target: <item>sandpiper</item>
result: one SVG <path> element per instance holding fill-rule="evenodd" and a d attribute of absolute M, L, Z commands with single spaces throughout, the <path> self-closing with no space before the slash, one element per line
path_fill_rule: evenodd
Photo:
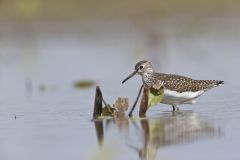
<path fill-rule="evenodd" d="M 197 103 L 195 99 L 199 97 L 201 95 L 208 90 L 220 85 L 224 84 L 224 81 L 212 80 L 194 80 L 194 79 L 178 75 L 173 74 L 169 74 L 159 73 L 155 72 L 153 67 L 151 63 L 145 60 L 139 62 L 135 65 L 135 69 L 133 73 L 131 74 L 125 79 L 121 82 L 123 83 L 125 82 L 132 77 L 137 74 L 141 76 L 142 78 L 143 83 L 144 87 L 150 88 L 157 83 L 162 83 L 164 87 L 164 95 L 163 100 L 160 102 L 164 104 L 168 104 L 172 105 L 174 111 L 179 110 L 178 105 L 183 104 L 192 104 Z"/>

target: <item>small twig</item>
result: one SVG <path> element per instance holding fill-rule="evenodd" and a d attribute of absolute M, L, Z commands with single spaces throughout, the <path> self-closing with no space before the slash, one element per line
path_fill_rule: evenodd
<path fill-rule="evenodd" d="M 109 105 L 106 106 L 108 111 L 112 116 L 113 114 L 113 112 L 111 110 L 111 106 Z"/>
<path fill-rule="evenodd" d="M 107 103 L 104 99 L 103 97 L 102 100 L 102 101 L 106 107 L 109 113 L 111 113 L 113 116 L 113 112 L 111 110 L 111 106 L 108 104 Z"/>
<path fill-rule="evenodd" d="M 109 106 L 108 105 L 104 99 L 103 97 L 102 100 L 105 106 Z"/>
<path fill-rule="evenodd" d="M 131 110 L 128 115 L 130 117 L 132 117 L 132 113 L 134 110 L 138 101 L 141 94 L 142 88 L 143 90 L 144 85 L 143 84 L 140 88 L 139 93 L 138 91 L 138 95 L 131 109 Z"/>

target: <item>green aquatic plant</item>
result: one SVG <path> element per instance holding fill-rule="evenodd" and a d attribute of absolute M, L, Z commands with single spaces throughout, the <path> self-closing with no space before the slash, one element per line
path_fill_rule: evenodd
<path fill-rule="evenodd" d="M 154 106 L 159 104 L 162 100 L 164 96 L 164 89 L 162 86 L 160 89 L 150 88 L 148 95 L 149 97 L 148 103 L 148 107 Z"/>
<path fill-rule="evenodd" d="M 164 96 L 164 90 L 163 83 L 160 81 L 154 85 L 150 88 L 144 87 L 144 89 L 142 95 L 140 106 L 139 115 L 141 117 L 145 117 L 146 115 L 147 110 L 152 106 L 158 105 L 162 100 Z"/>

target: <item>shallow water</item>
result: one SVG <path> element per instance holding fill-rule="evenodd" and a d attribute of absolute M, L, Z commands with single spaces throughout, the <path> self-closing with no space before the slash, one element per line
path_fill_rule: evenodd
<path fill-rule="evenodd" d="M 1 37 L 0 86 L 0 158 L 8 160 L 22 159 L 26 160 L 35 159 L 135 159 L 190 159 L 235 159 L 239 159 L 240 129 L 239 124 L 240 112 L 239 103 L 240 87 L 239 83 L 240 77 L 237 70 L 239 66 L 239 36 L 233 32 L 231 27 L 222 26 L 222 22 L 215 23 L 211 22 L 204 25 L 205 31 L 192 34 L 185 33 L 185 26 L 179 26 L 177 20 L 174 25 L 170 24 L 160 28 L 159 31 L 163 37 L 158 43 L 165 45 L 159 46 L 151 43 L 151 33 L 135 30 L 132 24 L 120 22 L 110 22 L 106 24 L 99 24 L 100 29 L 90 28 L 87 33 L 83 32 L 80 24 L 74 24 L 80 27 L 79 33 L 75 30 L 56 34 L 62 30 L 69 30 L 66 26 L 62 28 L 46 27 L 43 23 L 35 26 L 34 34 L 15 33 Z M 181 111 L 176 113 L 171 112 L 171 106 L 161 105 L 150 108 L 145 119 L 137 119 L 138 109 L 134 112 L 135 119 L 110 120 L 91 122 L 95 91 L 95 86 L 84 89 L 75 89 L 72 84 L 79 79 L 89 79 L 95 81 L 96 85 L 100 85 L 105 99 L 110 103 L 114 103 L 118 96 L 129 97 L 130 106 L 134 100 L 141 83 L 140 77 L 134 77 L 122 86 L 121 81 L 132 71 L 135 63 L 141 59 L 150 59 L 158 71 L 169 73 L 175 73 L 193 77 L 197 79 L 215 79 L 224 80 L 225 84 L 208 92 L 199 98 L 197 104 L 180 106 Z M 24 43 L 19 39 L 26 36 Z M 228 20 L 232 25 L 235 21 Z M 154 32 L 158 32 L 157 28 Z"/>

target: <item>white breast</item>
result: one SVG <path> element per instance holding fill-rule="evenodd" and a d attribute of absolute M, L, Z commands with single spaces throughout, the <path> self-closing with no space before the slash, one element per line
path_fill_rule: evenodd
<path fill-rule="evenodd" d="M 186 103 L 184 104 L 188 103 L 192 103 L 196 102 L 193 100 L 198 97 L 205 92 L 203 90 L 194 92 L 189 91 L 187 92 L 183 92 L 181 93 L 174 91 L 166 89 L 164 89 L 164 97 L 161 103 L 170 104 L 177 104 L 175 105 Z"/>

